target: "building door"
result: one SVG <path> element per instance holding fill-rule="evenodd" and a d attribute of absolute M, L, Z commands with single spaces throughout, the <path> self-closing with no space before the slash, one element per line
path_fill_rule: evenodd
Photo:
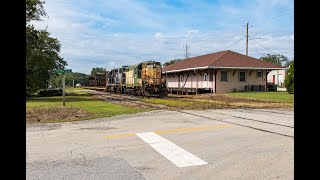
<path fill-rule="evenodd" d="M 282 86 L 283 82 L 283 75 L 281 74 L 279 74 L 278 78 L 279 76 L 279 85 L 277 86 Z"/>
<path fill-rule="evenodd" d="M 273 84 L 275 84 L 275 75 L 273 75 L 273 79 L 272 80 Z"/>
<path fill-rule="evenodd" d="M 180 88 L 184 87 L 183 86 L 183 77 L 184 76 L 180 75 Z"/>
<path fill-rule="evenodd" d="M 204 75 L 204 88 L 207 88 L 208 86 L 208 74 L 206 72 Z"/>

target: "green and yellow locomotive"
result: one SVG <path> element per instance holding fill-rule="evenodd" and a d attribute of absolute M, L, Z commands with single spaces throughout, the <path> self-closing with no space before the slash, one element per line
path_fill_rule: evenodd
<path fill-rule="evenodd" d="M 139 65 L 134 65 L 126 67 L 120 71 L 115 69 L 109 72 L 108 77 L 109 78 L 107 86 L 113 92 L 128 94 L 132 94 L 142 96 L 149 96 L 147 97 L 153 96 L 160 97 L 167 96 L 167 91 L 166 82 L 164 77 L 162 77 L 161 66 L 161 62 L 149 61 L 144 62 L 137 64 Z M 118 82 L 120 83 L 113 83 Z"/>

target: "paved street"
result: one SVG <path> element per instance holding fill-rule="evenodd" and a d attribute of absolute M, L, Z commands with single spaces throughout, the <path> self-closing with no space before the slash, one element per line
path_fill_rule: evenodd
<path fill-rule="evenodd" d="M 292 110 L 258 109 L 224 109 L 218 110 L 198 111 L 194 110 L 178 111 L 170 111 L 162 110 L 132 115 L 124 115 L 115 117 L 84 121 L 50 124 L 35 124 L 27 125 L 27 153 L 26 157 L 27 163 L 27 179 L 117 179 L 121 180 L 132 179 L 293 179 L 294 164 L 294 115 Z"/>

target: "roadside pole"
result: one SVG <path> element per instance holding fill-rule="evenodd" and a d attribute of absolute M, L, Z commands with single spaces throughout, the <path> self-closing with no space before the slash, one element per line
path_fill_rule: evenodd
<path fill-rule="evenodd" d="M 65 73 L 63 73 L 63 106 L 65 106 Z"/>
<path fill-rule="evenodd" d="M 63 99 L 63 106 L 65 106 L 65 75 L 66 73 L 70 73 L 73 71 L 70 69 L 56 69 L 51 72 L 61 75 L 63 75 L 63 81 L 62 79 L 63 83 L 62 81 L 63 86 L 62 84 L 63 88 L 62 86 L 63 90 L 63 94 L 62 97 L 63 95 L 62 101 Z"/>

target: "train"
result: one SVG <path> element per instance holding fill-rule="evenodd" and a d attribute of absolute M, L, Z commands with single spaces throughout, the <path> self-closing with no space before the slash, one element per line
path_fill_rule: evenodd
<path fill-rule="evenodd" d="M 134 65 L 126 66 L 118 67 L 120 68 L 115 68 L 111 70 L 106 73 L 106 79 L 105 90 L 108 92 L 120 94 L 127 94 L 143 96 L 150 97 L 163 97 L 167 96 L 168 92 L 165 77 L 163 77 L 161 63 L 154 61 L 145 61 Z M 90 85 L 92 87 L 94 83 Z"/>
<path fill-rule="evenodd" d="M 162 68 L 160 62 L 152 61 L 145 61 L 138 64 L 129 66 L 123 66 L 119 68 L 112 69 L 107 76 L 107 91 L 115 93 L 129 94 L 149 97 L 151 96 L 162 97 L 167 96 L 168 92 L 167 90 L 166 81 L 162 74 Z"/>

